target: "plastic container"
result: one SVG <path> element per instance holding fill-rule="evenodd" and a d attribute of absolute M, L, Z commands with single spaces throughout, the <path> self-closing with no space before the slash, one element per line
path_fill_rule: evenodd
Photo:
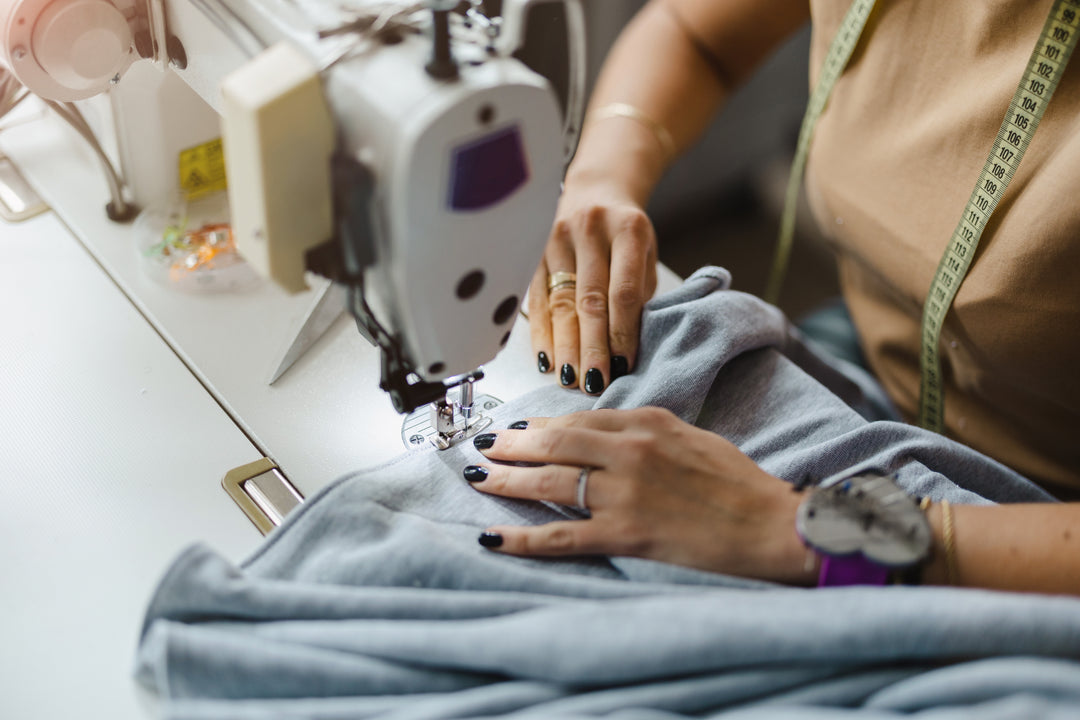
<path fill-rule="evenodd" d="M 232 234 L 226 193 L 218 192 L 195 200 L 179 198 L 167 207 L 151 207 L 144 210 L 135 221 L 138 250 L 144 271 L 156 282 L 183 292 L 203 293 L 242 292 L 257 286 L 260 278 L 238 253 Z"/>

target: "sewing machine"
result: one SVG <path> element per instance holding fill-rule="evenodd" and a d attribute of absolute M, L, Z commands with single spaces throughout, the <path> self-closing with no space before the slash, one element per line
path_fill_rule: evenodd
<path fill-rule="evenodd" d="M 532 2 L 506 2 L 499 20 L 483 18 L 474 5 L 448 16 L 442 3 L 350 14 L 317 0 L 180 0 L 149 3 L 0 1 L 1 60 L 60 104 L 51 109 L 32 97 L 0 122 L 0 201 L 21 203 L 20 223 L 0 222 L 0 296 L 3 307 L 1 453 L 8 499 L 0 511 L 0 560 L 10 609 L 0 615 L 0 674 L 8 680 L 0 715 L 15 717 L 143 717 L 153 712 L 128 675 L 138 624 L 153 585 L 184 545 L 205 541 L 239 562 L 290 510 L 340 476 L 440 440 L 451 442 L 478 428 L 488 407 L 553 381 L 535 370 L 526 325 L 513 319 L 548 232 L 563 164 L 572 145 L 580 99 L 557 100 L 545 79 L 514 58 Z M 221 202 L 221 191 L 187 202 L 176 196 L 220 182 L 223 116 L 232 229 L 250 261 L 287 285 L 224 274 L 180 274 L 189 284 L 156 275 L 146 251 L 162 242 L 161 217 Z M 299 127 L 274 126 L 291 93 L 306 94 Z M 100 142 L 100 154 L 72 129 L 70 101 Z M 281 375 L 282 359 L 305 333 L 309 348 Z M 72 69 L 91 50 L 107 57 L 83 73 Z M 491 188 L 469 181 L 491 170 L 501 181 Z M 483 394 L 468 397 L 479 366 L 484 365 Z M 28 69 L 29 59 L 43 61 L 50 74 Z M 113 179 L 102 172 L 104 159 L 120 170 Z M 77 88 L 49 85 L 52 72 Z M 54 50 L 37 54 L 35 33 Z"/>
<path fill-rule="evenodd" d="M 549 82 L 512 57 L 523 45 L 525 12 L 536 0 L 506 2 L 501 17 L 488 18 L 480 1 L 466 4 L 443 0 L 404 4 L 365 0 L 340 6 L 317 2 L 208 1 L 169 4 L 103 0 L 7 0 L 2 58 L 19 80 L 58 110 L 111 89 L 119 155 L 136 207 L 157 206 L 177 190 L 160 179 L 194 139 L 171 131 L 165 117 L 138 117 L 152 93 L 138 83 L 125 83 L 125 74 L 139 57 L 175 72 L 207 105 L 185 100 L 186 112 L 203 115 L 189 125 L 213 129 L 212 111 L 221 115 L 232 229 L 240 253 L 262 274 L 292 293 L 307 290 L 309 269 L 340 284 L 362 335 L 381 349 L 381 384 L 400 414 L 432 403 L 435 445 L 445 448 L 484 425 L 473 402 L 472 384 L 483 375 L 479 368 L 505 345 L 553 216 L 562 170 L 573 148 L 580 116 L 583 64 L 581 7 L 570 1 L 571 82 L 564 123 Z M 123 196 L 108 204 L 112 220 L 128 219 Z M 165 115 L 175 93 L 159 93 L 158 114 Z M 447 401 L 448 390 L 461 386 L 458 402 Z"/>
<path fill-rule="evenodd" d="M 286 251 L 294 289 L 306 281 L 313 289 L 291 294 L 263 281 L 232 292 L 189 292 L 150 277 L 140 249 L 145 222 L 115 222 L 104 209 L 111 192 L 98 155 L 56 114 L 31 97 L 1 122 L 5 188 L 0 200 L 21 203 L 18 224 L 0 220 L 3 321 L 0 451 L 8 500 L 0 513 L 0 564 L 6 571 L 0 672 L 6 679 L 0 714 L 6 717 L 142 717 L 152 714 L 130 677 L 131 654 L 149 591 L 172 558 L 191 541 L 206 541 L 240 561 L 261 539 L 234 501 L 265 531 L 298 503 L 345 472 L 391 458 L 404 450 L 400 417 L 379 385 L 384 353 L 368 345 L 347 316 L 339 317 L 272 387 L 267 381 L 328 284 L 303 270 L 307 251 Z M 182 183 L 176 160 L 188 148 L 205 148 L 220 136 L 221 82 L 272 46 L 285 41 L 289 68 L 313 89 L 316 76 L 326 111 L 313 119 L 333 128 L 320 151 L 323 224 L 301 226 L 299 236 L 322 247 L 322 269 L 347 217 L 334 203 L 359 203 L 345 188 L 382 194 L 369 203 L 396 232 L 369 237 L 361 277 L 342 275 L 355 308 L 362 297 L 388 337 L 398 336 L 398 371 L 416 367 L 431 386 L 457 374 L 466 374 L 494 357 L 517 312 L 496 325 L 491 316 L 503 298 L 523 293 L 547 231 L 565 152 L 556 102 L 543 79 L 506 55 L 515 30 L 509 16 L 497 38 L 475 18 L 473 31 L 501 44 L 494 53 L 451 43 L 459 79 L 434 79 L 424 68 L 434 54 L 430 8 L 417 8 L 416 29 L 389 15 L 381 30 L 402 32 L 401 42 L 366 53 L 361 36 L 344 30 L 318 41 L 315 29 L 336 27 L 314 2 L 183 2 L 167 3 L 1 3 L 3 61 L 59 102 L 94 96 L 75 105 L 100 140 L 105 158 L 122 169 L 128 204 L 146 211 L 172 203 Z M 530 166 L 525 186 L 503 203 L 523 220 L 479 207 L 452 213 L 444 202 L 452 153 L 514 127 Z M 519 347 L 488 366 L 491 393 L 507 398 L 548 381 L 534 372 L 520 332 L 506 345 Z M 277 210 L 318 180 L 281 167 L 268 177 L 251 171 L 232 188 L 255 190 L 277 182 L 270 209 Z M 487 276 L 468 313 L 456 297 L 435 301 L 424 294 L 477 268 Z M 42 74 L 19 66 L 32 57 L 79 87 L 66 95 Z M 441 176 L 433 214 L 416 209 L 414 190 Z M 88 48 L 109 57 L 81 74 L 70 65 Z M 416 336 L 447 338 L 447 355 L 420 346 Z M 376 119 L 340 120 L 373 112 L 383 124 L 379 136 L 364 140 Z M 267 145 L 312 140 L 299 131 Z M 426 307 L 433 327 L 421 327 L 415 313 Z M 358 182 L 331 182 L 332 167 Z M 222 477 L 233 478 L 233 499 L 222 490 Z M 36 33 L 52 52 L 26 44 Z M 109 200 L 117 221 L 130 211 Z M 242 235 L 245 221 L 233 211 L 233 228 Z M 453 19 L 455 33 L 466 31 L 460 16 Z M 462 203 L 478 200 L 460 186 Z M 46 204 L 53 212 L 30 217 Z"/>
<path fill-rule="evenodd" d="M 110 271 L 141 306 L 220 402 L 278 466 L 261 481 L 245 476 L 227 484 L 237 501 L 264 532 L 301 500 L 307 468 L 326 469 L 315 488 L 360 463 L 353 446 L 371 443 L 391 451 L 384 400 L 368 397 L 376 378 L 397 412 L 408 414 L 399 434 L 405 447 L 448 446 L 486 427 L 485 409 L 501 402 L 493 395 L 473 395 L 481 370 L 508 342 L 527 284 L 547 238 L 563 169 L 576 140 L 582 105 L 584 62 L 581 8 L 575 0 L 513 0 L 489 18 L 482 3 L 358 1 L 344 6 L 317 1 L 243 0 L 127 4 L 102 0 L 5 0 L 0 6 L 0 60 L 59 116 L 92 140 L 109 182 L 108 224 L 80 209 L 82 192 L 51 203 L 101 256 L 126 268 L 132 263 L 115 249 L 131 217 L 142 270 L 170 255 L 172 290 L 230 290 L 238 281 L 223 265 L 222 238 L 233 240 L 249 266 L 300 300 L 302 307 L 237 316 L 237 324 L 261 324 L 276 344 L 252 354 L 253 339 L 236 348 L 182 316 L 192 308 L 115 266 Z M 547 80 L 513 56 L 523 46 L 530 7 L 565 7 L 569 69 L 563 108 Z M 363 337 L 380 349 L 376 355 L 335 347 L 335 360 L 353 363 L 359 374 L 333 372 L 275 382 L 308 346 L 318 341 L 346 307 Z M 299 451 L 312 456 L 288 462 L 283 448 L 309 442 L 311 428 L 331 425 L 318 434 L 331 445 Z M 177 238 L 204 237 L 198 254 L 179 254 Z M 54 193 L 70 187 L 60 171 L 39 181 Z M 215 314 L 235 312 L 252 293 L 213 308 Z M 278 408 L 311 405 L 282 423 Z M 252 376 L 275 383 L 270 392 L 251 383 Z M 40 163 L 30 159 L 27 172 L 41 173 Z M 278 469 L 285 464 L 296 478 L 288 480 Z M 23 141 L 13 154 L 33 151 Z M 227 366 L 213 354 L 230 353 Z M 114 155 L 122 172 L 111 170 Z"/>

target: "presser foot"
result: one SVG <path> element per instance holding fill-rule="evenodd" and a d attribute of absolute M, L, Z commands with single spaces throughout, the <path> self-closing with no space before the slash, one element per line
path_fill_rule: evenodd
<path fill-rule="evenodd" d="M 470 420 L 465 426 L 448 433 L 440 431 L 438 431 L 431 437 L 430 442 L 439 450 L 446 450 L 461 441 L 472 437 L 483 430 L 492 425 L 493 421 L 490 417 L 478 416 Z"/>
<path fill-rule="evenodd" d="M 473 417 L 468 419 L 462 418 L 459 408 L 455 413 L 453 425 L 446 424 L 448 417 L 443 415 L 443 429 L 438 428 L 439 403 L 416 409 L 403 420 L 401 431 L 402 442 L 407 449 L 414 450 L 431 445 L 440 450 L 445 450 L 479 433 L 491 426 L 494 420 L 484 414 L 503 404 L 501 400 L 489 395 L 480 395 L 475 398 L 473 405 Z M 453 405 L 446 403 L 452 410 Z"/>

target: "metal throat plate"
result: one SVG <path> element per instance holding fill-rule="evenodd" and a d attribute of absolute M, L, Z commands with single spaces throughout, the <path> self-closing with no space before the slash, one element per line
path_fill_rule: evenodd
<path fill-rule="evenodd" d="M 402 424 L 401 434 L 402 442 L 407 449 L 414 450 L 434 445 L 434 439 L 437 431 L 432 422 L 431 406 L 424 406 L 414 411 L 405 417 Z M 478 416 L 483 416 L 504 402 L 490 395 L 478 395 L 474 400 L 474 409 Z"/>

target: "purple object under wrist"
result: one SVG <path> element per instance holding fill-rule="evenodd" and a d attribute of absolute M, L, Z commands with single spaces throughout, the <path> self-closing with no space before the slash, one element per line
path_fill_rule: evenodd
<path fill-rule="evenodd" d="M 822 554 L 817 587 L 834 587 L 856 585 L 865 585 L 882 586 L 887 584 L 891 570 L 889 568 L 866 559 L 863 555 L 859 554 L 845 556 L 831 556 Z"/>

